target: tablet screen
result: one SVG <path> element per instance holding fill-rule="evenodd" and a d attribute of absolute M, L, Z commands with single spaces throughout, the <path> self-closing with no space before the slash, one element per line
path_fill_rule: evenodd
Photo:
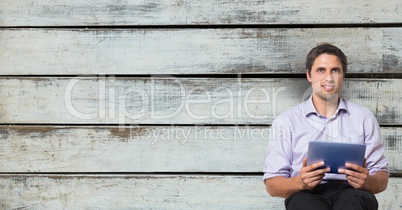
<path fill-rule="evenodd" d="M 338 168 L 346 168 L 344 163 L 348 162 L 363 166 L 366 147 L 366 145 L 364 144 L 337 142 L 313 141 L 309 143 L 307 158 L 307 165 L 318 162 L 324 161 L 325 165 L 322 168 L 330 167 L 330 173 L 338 173 Z"/>

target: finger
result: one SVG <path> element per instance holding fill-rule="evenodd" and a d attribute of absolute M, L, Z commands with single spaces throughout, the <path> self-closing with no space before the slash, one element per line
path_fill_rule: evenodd
<path fill-rule="evenodd" d="M 366 168 L 367 168 L 367 161 L 366 163 L 367 159 L 365 158 L 364 157 L 363 167 Z"/>
<path fill-rule="evenodd" d="M 326 170 L 324 168 L 323 170 L 319 170 L 308 173 L 306 173 L 306 176 L 304 178 L 304 183 L 309 183 L 319 181 L 317 182 L 321 182 L 325 175 Z"/>
<path fill-rule="evenodd" d="M 347 179 L 352 182 L 358 185 L 360 185 L 364 182 L 362 180 L 357 177 L 349 176 L 347 176 Z"/>
<path fill-rule="evenodd" d="M 368 175 L 368 172 L 366 172 L 360 173 L 355 171 L 344 169 L 339 169 L 338 172 L 341 173 L 345 174 L 347 179 L 352 181 L 356 183 L 361 185 L 365 183 L 367 179 Z"/>
<path fill-rule="evenodd" d="M 316 176 L 321 176 L 321 175 L 323 176 L 330 171 L 330 168 L 328 167 L 322 169 L 318 169 L 312 172 L 313 174 L 311 175 Z"/>
<path fill-rule="evenodd" d="M 356 177 L 360 174 L 355 171 L 346 169 L 338 169 L 338 173 L 340 173 L 344 174 L 348 176 Z"/>
<path fill-rule="evenodd" d="M 331 170 L 331 168 L 330 167 L 326 167 L 326 168 L 316 170 L 317 173 L 323 176 L 325 175 L 323 174 L 330 172 Z"/>
<path fill-rule="evenodd" d="M 359 179 L 355 177 L 349 176 L 347 176 L 348 183 L 356 189 L 360 188 L 364 185 L 364 181 Z"/>
<path fill-rule="evenodd" d="M 359 172 L 364 172 L 364 170 L 365 168 L 359 165 L 351 163 L 345 163 L 345 165 L 348 169 L 352 169 Z"/>
<path fill-rule="evenodd" d="M 303 157 L 303 162 L 302 167 L 306 167 L 307 163 L 307 157 L 305 157 L 304 159 Z"/>
<path fill-rule="evenodd" d="M 303 180 L 306 182 L 304 182 L 306 187 L 307 187 L 306 189 L 310 190 L 312 189 L 322 181 L 322 177 L 314 177 L 309 179 Z"/>
<path fill-rule="evenodd" d="M 348 183 L 354 188 L 357 189 L 358 187 L 358 185 L 354 182 L 348 179 Z"/>
<path fill-rule="evenodd" d="M 346 172 L 346 170 L 344 169 L 338 169 L 338 173 L 343 174 L 347 173 Z"/>
<path fill-rule="evenodd" d="M 326 164 L 322 161 L 321 161 L 319 162 L 318 162 L 311 164 L 307 166 L 306 167 L 308 171 L 319 170 L 323 170 L 321 169 L 317 169 L 325 165 Z"/>
<path fill-rule="evenodd" d="M 315 176 L 311 177 L 311 180 L 312 182 L 317 181 L 322 181 L 322 179 L 323 179 L 325 175 L 323 174 L 322 174 Z"/>

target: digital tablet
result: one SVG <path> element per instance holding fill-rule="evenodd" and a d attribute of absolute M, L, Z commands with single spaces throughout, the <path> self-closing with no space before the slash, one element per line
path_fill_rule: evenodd
<path fill-rule="evenodd" d="M 327 173 L 338 173 L 338 169 L 342 168 L 346 168 L 345 165 L 346 162 L 353 163 L 358 165 L 363 166 L 365 154 L 366 146 L 365 144 L 348 143 L 340 142 L 313 141 L 309 143 L 308 149 L 307 160 L 307 165 L 318 162 L 324 161 L 325 165 L 322 168 L 330 167 L 331 171 Z"/>

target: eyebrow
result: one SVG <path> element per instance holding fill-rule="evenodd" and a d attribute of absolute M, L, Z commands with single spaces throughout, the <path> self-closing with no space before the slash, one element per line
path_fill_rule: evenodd
<path fill-rule="evenodd" d="M 342 70 L 342 68 L 340 67 L 334 67 L 330 69 L 332 70 L 337 69 L 338 70 Z M 315 68 L 316 70 L 321 69 L 327 69 L 324 67 L 317 66 L 319 67 Z"/>

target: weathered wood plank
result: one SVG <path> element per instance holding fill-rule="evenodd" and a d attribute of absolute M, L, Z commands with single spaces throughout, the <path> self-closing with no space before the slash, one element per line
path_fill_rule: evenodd
<path fill-rule="evenodd" d="M 389 0 L 361 0 L 336 2 L 328 0 L 324 0 L 319 2 L 311 0 L 275 0 L 265 1 L 261 0 L 243 1 L 239 0 L 229 1 L 220 0 L 216 1 L 139 1 L 129 0 L 124 2 L 117 0 L 79 1 L 55 0 L 39 0 L 28 3 L 22 0 L 2 0 L 0 4 L 0 26 L 50 26 L 93 25 L 178 25 L 185 24 L 194 25 L 217 24 L 271 24 L 350 23 L 393 23 L 401 21 L 402 5 L 399 1 Z"/>
<path fill-rule="evenodd" d="M 283 199 L 269 197 L 265 190 L 261 177 L 256 176 L 175 176 L 161 175 L 157 176 L 139 175 L 81 175 L 60 175 L 56 176 L 42 175 L 0 175 L 0 204 L 3 209 L 72 209 L 169 209 L 274 209 L 284 209 Z M 399 198 L 401 194 L 402 179 L 392 177 L 386 191 L 376 195 L 379 202 L 379 209 L 390 210 L 401 209 L 402 202 Z"/>
<path fill-rule="evenodd" d="M 97 78 L 89 77 L 59 78 L 55 77 L 47 78 L 43 77 L 39 78 L 0 78 L 0 123 L 27 123 L 98 124 L 211 124 L 269 124 L 281 112 L 303 101 L 311 92 L 310 84 L 304 79 L 229 78 L 225 79 L 160 77 L 140 78 L 123 78 L 110 76 Z M 402 124 L 402 107 L 400 89 L 402 85 L 402 80 L 396 79 L 351 79 L 345 82 L 343 89 L 344 97 L 373 111 L 381 124 Z"/>
<path fill-rule="evenodd" d="M 349 72 L 360 73 L 402 73 L 402 46 L 402 28 L 343 28 L 285 29 L 268 29 L 264 28 L 238 29 L 123 29 L 119 30 L 101 29 L 83 30 L 63 29 L 0 29 L 0 75 L 55 75 L 122 74 L 135 74 L 139 75 L 160 74 L 230 74 L 289 73 L 305 73 L 305 57 L 310 49 L 320 43 L 329 42 L 338 46 L 349 56 Z"/>
<path fill-rule="evenodd" d="M 43 127 L 21 126 L 13 127 L 2 126 L 1 131 L 1 145 L 0 150 L 1 158 L 0 171 L 5 172 L 147 172 L 252 172 L 261 171 L 269 131 L 269 127 L 215 127 L 167 126 L 154 126 L 146 127 L 142 126 L 124 127 L 68 127 Z M 254 151 L 249 153 L 244 151 Z"/>
<path fill-rule="evenodd" d="M 118 172 L 192 172 L 249 173 L 262 172 L 264 158 L 268 142 L 270 126 L 132 126 L 117 127 L 97 126 L 73 127 L 57 126 L 0 126 L 0 150 L 1 158 L 0 171 L 5 172 Z M 389 169 L 392 174 L 402 173 L 402 128 L 382 128 L 383 141 L 386 148 L 386 157 L 390 160 Z"/>

